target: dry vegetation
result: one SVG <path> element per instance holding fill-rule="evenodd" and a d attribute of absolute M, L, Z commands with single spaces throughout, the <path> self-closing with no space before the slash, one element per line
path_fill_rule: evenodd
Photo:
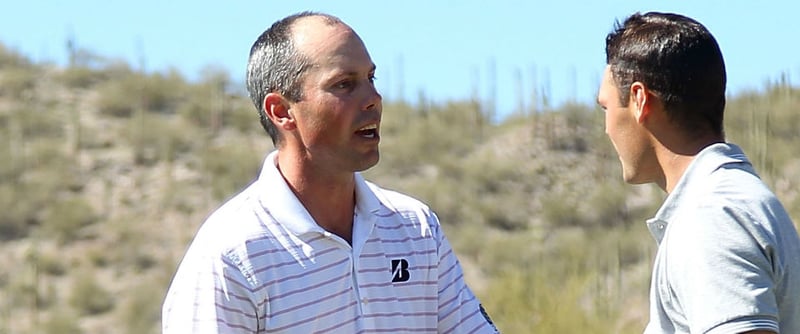
<path fill-rule="evenodd" d="M 0 45 L 0 176 L 0 308 L 0 333 L 159 333 L 160 307 L 167 285 L 192 235 L 208 213 L 255 177 L 261 161 L 271 146 L 246 98 L 223 70 L 208 69 L 199 82 L 189 82 L 178 73 L 142 73 L 124 63 L 105 60 L 86 52 L 79 52 L 67 69 L 35 63 Z M 381 185 L 409 193 L 429 203 L 439 215 L 467 271 L 467 277 L 503 333 L 640 333 L 645 321 L 650 263 L 655 247 L 642 221 L 654 212 L 664 195 L 652 186 L 627 186 L 622 183 L 617 159 L 604 134 L 602 113 L 593 106 L 571 104 L 513 115 L 498 123 L 489 122 L 486 109 L 479 103 L 464 101 L 442 104 L 391 102 L 384 106 L 381 163 L 365 174 Z M 800 160 L 796 143 L 800 134 L 800 92 L 784 80 L 766 86 L 764 92 L 731 96 L 726 121 L 729 139 L 742 145 L 795 218 L 800 212 Z"/>

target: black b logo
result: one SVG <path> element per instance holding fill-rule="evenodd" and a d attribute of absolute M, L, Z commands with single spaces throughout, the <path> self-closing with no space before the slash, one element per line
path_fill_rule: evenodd
<path fill-rule="evenodd" d="M 392 282 L 404 282 L 409 281 L 410 277 L 408 269 L 408 262 L 404 259 L 393 259 L 391 261 L 392 271 L 393 275 Z"/>

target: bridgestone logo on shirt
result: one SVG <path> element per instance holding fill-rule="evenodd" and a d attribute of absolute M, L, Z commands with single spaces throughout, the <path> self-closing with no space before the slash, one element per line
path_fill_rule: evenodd
<path fill-rule="evenodd" d="M 392 282 L 405 282 L 410 279 L 410 275 L 408 269 L 408 262 L 404 259 L 395 259 L 391 261 L 392 271 L 393 275 Z"/>

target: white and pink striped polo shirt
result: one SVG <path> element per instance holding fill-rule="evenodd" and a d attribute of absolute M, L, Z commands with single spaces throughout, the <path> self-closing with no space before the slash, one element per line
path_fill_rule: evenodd
<path fill-rule="evenodd" d="M 404 195 L 379 188 L 356 174 L 356 206 L 352 245 L 318 226 L 285 183 L 274 162 L 278 153 L 274 152 L 267 157 L 258 180 L 211 215 L 197 233 L 174 277 L 163 307 L 162 324 L 163 333 L 493 333 L 497 331 L 464 281 L 461 267 L 441 229 L 437 217 L 423 203 Z"/>

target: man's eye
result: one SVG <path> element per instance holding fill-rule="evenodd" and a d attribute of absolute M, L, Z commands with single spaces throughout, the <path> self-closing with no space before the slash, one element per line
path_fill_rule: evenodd
<path fill-rule="evenodd" d="M 368 79 L 369 79 L 370 83 L 374 83 L 376 79 L 377 79 L 375 75 L 370 75 Z"/>
<path fill-rule="evenodd" d="M 345 81 L 341 81 L 336 84 L 335 85 L 336 88 L 342 89 L 346 89 L 352 87 L 352 81 L 348 80 L 343 80 Z"/>

